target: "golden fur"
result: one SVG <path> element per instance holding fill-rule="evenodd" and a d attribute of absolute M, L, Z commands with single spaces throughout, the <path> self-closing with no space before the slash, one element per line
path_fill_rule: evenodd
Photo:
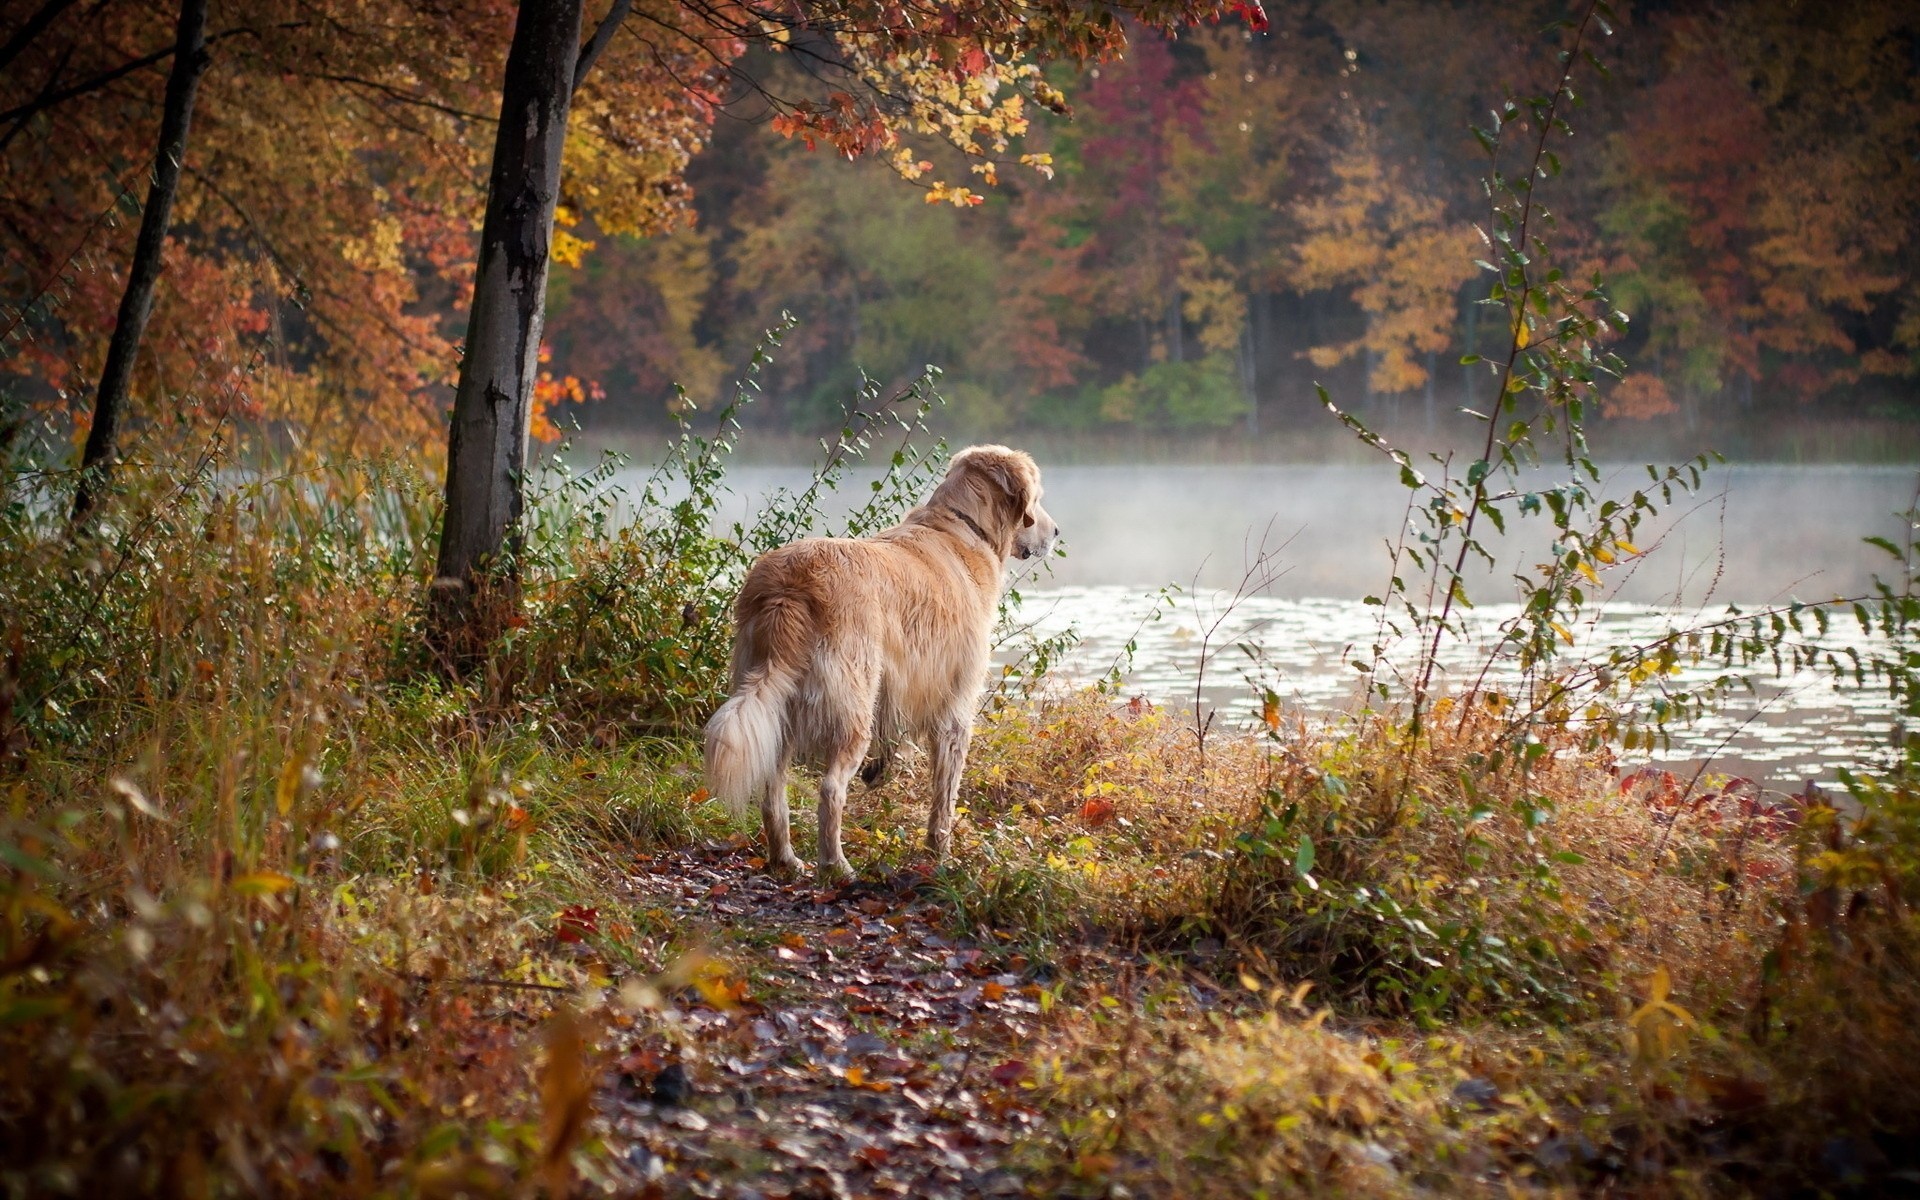
<path fill-rule="evenodd" d="M 707 723 L 705 744 L 707 789 L 742 812 L 760 803 L 772 868 L 786 872 L 802 868 L 791 847 L 786 789 L 789 766 L 808 762 L 821 767 L 818 866 L 822 877 L 851 875 L 841 847 L 841 821 L 849 782 L 876 740 L 877 757 L 866 776 L 869 782 L 882 771 L 893 742 L 918 735 L 928 740 L 934 774 L 927 842 L 937 862 L 948 857 L 958 788 L 988 659 L 1004 562 L 1049 553 L 1059 530 L 1041 505 L 1039 468 L 1027 454 L 1000 446 L 976 446 L 960 452 L 926 504 L 911 511 L 900 524 L 866 539 L 808 538 L 771 551 L 753 563 L 736 604 L 731 696 Z"/>

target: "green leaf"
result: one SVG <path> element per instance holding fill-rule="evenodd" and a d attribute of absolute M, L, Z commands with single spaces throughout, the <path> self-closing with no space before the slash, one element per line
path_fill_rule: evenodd
<path fill-rule="evenodd" d="M 1312 871 L 1316 861 L 1316 850 L 1313 840 L 1310 835 L 1303 835 L 1296 852 L 1293 865 L 1296 873 L 1300 875 L 1307 875 Z"/>

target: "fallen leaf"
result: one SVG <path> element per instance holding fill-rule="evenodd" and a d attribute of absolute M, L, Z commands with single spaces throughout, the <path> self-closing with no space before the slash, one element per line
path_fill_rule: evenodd
<path fill-rule="evenodd" d="M 556 937 L 563 943 L 579 943 L 587 936 L 598 932 L 598 910 L 594 907 L 575 905 L 562 910 L 556 917 Z"/>

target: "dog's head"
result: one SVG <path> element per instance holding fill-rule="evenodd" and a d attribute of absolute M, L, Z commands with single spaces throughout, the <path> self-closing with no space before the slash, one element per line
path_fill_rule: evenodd
<path fill-rule="evenodd" d="M 1026 559 L 1050 554 L 1059 534 L 1058 526 L 1041 505 L 1042 488 L 1039 467 L 1028 454 L 997 445 L 972 446 L 955 455 L 943 480 L 934 493 L 931 504 L 948 506 L 974 523 L 996 546 L 1002 555 Z"/>

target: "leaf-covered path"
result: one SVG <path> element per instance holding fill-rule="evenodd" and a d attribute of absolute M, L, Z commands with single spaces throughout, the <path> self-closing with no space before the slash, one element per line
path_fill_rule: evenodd
<path fill-rule="evenodd" d="M 630 1181 L 649 1194 L 738 1197 L 1015 1196 L 1024 1190 L 1005 1160 L 1016 1139 L 1036 1122 L 1022 1049 L 1036 1033 L 1045 994 L 1023 956 L 951 938 L 921 876 L 910 874 L 825 892 L 769 878 L 747 847 L 710 846 L 644 858 L 629 884 L 631 903 L 700 933 L 747 983 L 739 1003 L 726 1009 L 684 999 L 670 1002 L 664 1031 L 639 1037 L 627 1047 L 601 1106 L 610 1138 Z"/>

